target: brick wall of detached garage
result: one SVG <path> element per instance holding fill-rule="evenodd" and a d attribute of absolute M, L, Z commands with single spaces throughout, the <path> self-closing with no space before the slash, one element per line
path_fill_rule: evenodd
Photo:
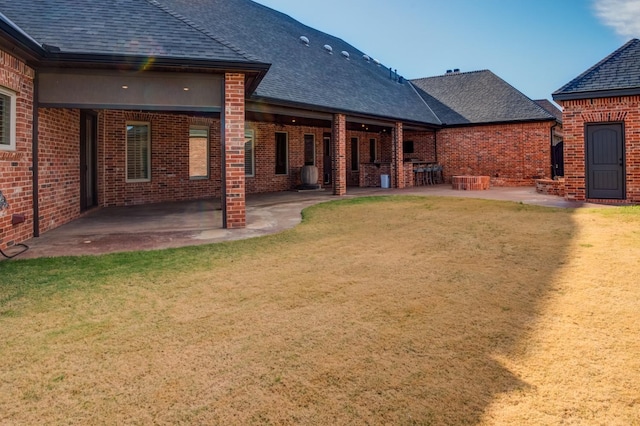
<path fill-rule="evenodd" d="M 0 50 L 0 87 L 15 94 L 16 100 L 16 119 L 15 148 L 8 149 L 0 148 L 0 188 L 9 207 L 0 208 L 0 249 L 4 249 L 27 239 L 33 236 L 32 166 L 33 92 L 34 70 L 20 60 L 6 52 Z"/>
<path fill-rule="evenodd" d="M 550 178 L 551 155 L 550 150 L 550 134 L 553 121 L 469 126 L 455 128 L 445 128 L 437 133 L 437 145 L 438 159 L 443 166 L 446 179 L 450 181 L 451 176 L 460 175 L 490 176 L 492 186 L 534 186 L 536 179 Z"/>
<path fill-rule="evenodd" d="M 559 101 L 563 108 L 564 146 L 565 181 L 565 197 L 570 200 L 576 200 L 580 201 L 586 199 L 585 126 L 589 124 L 622 123 L 624 132 L 625 160 L 624 164 L 625 176 L 625 200 L 608 200 L 590 199 L 590 201 L 605 203 L 640 203 L 640 96 L 618 96 L 595 99 L 587 99 Z"/>

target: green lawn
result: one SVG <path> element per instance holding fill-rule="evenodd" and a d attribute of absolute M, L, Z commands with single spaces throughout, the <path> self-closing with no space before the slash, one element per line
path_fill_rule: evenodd
<path fill-rule="evenodd" d="M 640 424 L 640 285 L 640 207 L 585 210 L 563 210 L 484 200 L 425 197 L 370 197 L 319 204 L 305 210 L 303 224 L 281 234 L 235 242 L 171 250 L 90 257 L 0 261 L 0 424 L 601 424 Z"/>

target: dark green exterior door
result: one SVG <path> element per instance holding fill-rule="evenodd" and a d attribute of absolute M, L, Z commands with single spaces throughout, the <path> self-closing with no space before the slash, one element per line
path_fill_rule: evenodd
<path fill-rule="evenodd" d="M 588 125 L 586 129 L 586 137 L 587 197 L 597 199 L 624 199 L 625 195 L 624 164 L 624 147 L 623 126 L 619 123 L 610 124 Z"/>

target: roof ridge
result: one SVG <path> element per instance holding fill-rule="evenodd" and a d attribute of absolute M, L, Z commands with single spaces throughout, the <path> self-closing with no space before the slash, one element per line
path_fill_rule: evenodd
<path fill-rule="evenodd" d="M 564 91 L 568 89 L 572 86 L 577 82 L 585 78 L 592 73 L 601 66 L 610 60 L 617 56 L 618 56 L 632 45 L 636 43 L 640 42 L 640 40 L 636 38 L 632 38 L 622 46 L 588 69 L 554 92 L 552 95 L 560 94 Z"/>
<path fill-rule="evenodd" d="M 413 90 L 418 97 L 425 105 L 428 109 L 431 112 L 438 122 L 437 124 L 443 125 L 442 124 L 444 123 L 431 107 L 429 104 L 423 97 L 419 92 L 418 90 L 410 80 L 408 81 L 407 81 L 409 85 Z"/>
<path fill-rule="evenodd" d="M 260 62 L 259 58 L 237 47 L 230 42 L 219 37 L 208 31 L 207 29 L 200 26 L 174 10 L 156 0 L 144 0 L 149 4 L 156 7 L 166 13 L 190 27 L 237 53 L 250 61 Z"/>
<path fill-rule="evenodd" d="M 479 73 L 488 72 L 492 72 L 488 69 L 483 69 L 479 70 L 468 71 L 460 72 L 462 71 L 455 72 L 451 72 L 439 75 L 425 77 L 413 79 L 409 80 L 411 81 L 417 81 L 431 79 L 439 78 L 456 76 L 461 75 Z"/>

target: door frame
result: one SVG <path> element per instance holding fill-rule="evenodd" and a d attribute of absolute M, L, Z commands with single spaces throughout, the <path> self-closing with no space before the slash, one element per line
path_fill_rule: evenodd
<path fill-rule="evenodd" d="M 322 140 L 323 140 L 323 185 L 331 185 L 333 181 L 332 148 L 333 142 L 333 138 L 332 133 L 328 132 L 324 132 Z"/>
<path fill-rule="evenodd" d="M 585 174 L 585 194 L 587 199 L 626 199 L 626 153 L 625 130 L 624 122 L 617 122 L 603 122 L 585 123 L 584 132 L 584 154 Z M 619 127 L 619 134 L 620 138 L 617 142 L 620 144 L 621 152 L 621 158 L 619 158 L 620 193 L 620 197 L 610 197 L 594 196 L 590 176 L 591 174 L 589 150 L 590 134 L 589 130 L 596 127 L 604 127 L 607 126 L 614 126 Z"/>
<path fill-rule="evenodd" d="M 80 115 L 80 212 L 84 212 L 98 205 L 98 179 L 97 175 L 98 169 L 97 141 L 98 131 L 98 116 L 95 111 L 87 110 L 81 110 Z M 90 123 L 91 129 L 87 129 L 87 123 Z M 92 172 L 87 176 L 89 170 Z"/>

